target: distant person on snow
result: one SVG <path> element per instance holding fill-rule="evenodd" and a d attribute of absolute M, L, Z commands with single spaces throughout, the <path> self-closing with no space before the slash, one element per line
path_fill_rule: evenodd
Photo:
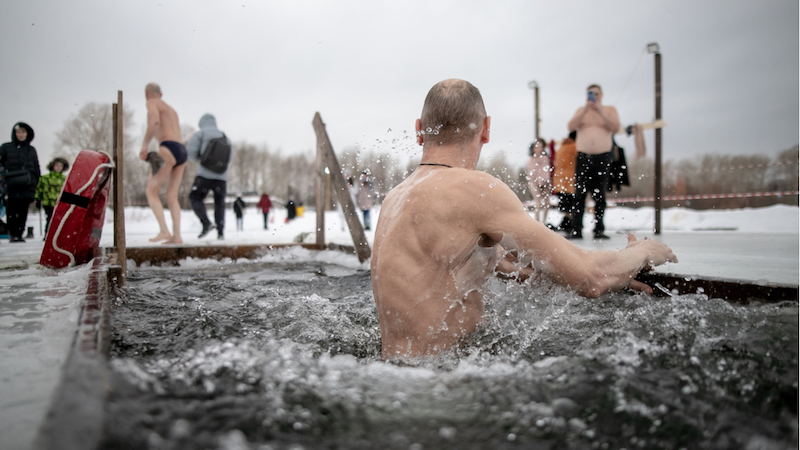
<path fill-rule="evenodd" d="M 233 204 L 233 209 L 236 217 L 236 221 L 237 231 L 243 231 L 243 216 L 246 205 L 241 196 L 237 196 L 237 197 Z"/>
<path fill-rule="evenodd" d="M 202 163 L 197 166 L 196 176 L 189 197 L 192 208 L 201 223 L 202 229 L 197 238 L 203 238 L 216 228 L 218 239 L 224 239 L 225 211 L 228 172 L 226 165 L 221 173 L 206 167 Z M 224 138 L 228 145 L 232 145 L 230 141 L 218 128 L 215 117 L 210 114 L 204 114 L 199 121 L 200 130 L 195 133 L 190 139 L 187 146 L 188 158 L 195 163 L 199 161 L 213 139 Z M 213 195 L 214 201 L 214 212 L 215 224 L 210 223 L 204 203 L 204 200 L 210 191 Z M 231 151 L 228 157 L 228 163 L 232 157 Z"/>
<path fill-rule="evenodd" d="M 550 205 L 549 199 L 552 190 L 550 157 L 547 150 L 547 145 L 543 139 L 539 139 L 530 146 L 530 156 L 526 173 L 532 198 L 533 213 L 533 217 L 541 223 L 546 224 L 547 215 Z"/>
<path fill-rule="evenodd" d="M 297 214 L 297 210 L 296 205 L 293 199 L 289 198 L 286 205 L 287 212 L 287 216 L 285 222 L 287 223 L 292 220 L 296 218 Z"/>
<path fill-rule="evenodd" d="M 371 216 L 370 218 L 371 210 L 374 205 L 374 197 L 371 179 L 370 179 L 368 171 L 363 171 L 359 179 L 358 184 L 357 202 L 358 208 L 362 210 L 363 215 L 364 227 L 365 230 L 371 230 Z"/>
<path fill-rule="evenodd" d="M 188 157 L 186 149 L 182 143 L 178 116 L 174 109 L 161 100 L 162 94 L 159 86 L 155 83 L 148 83 L 145 88 L 145 95 L 147 102 L 147 127 L 139 156 L 141 160 L 151 162 L 152 169 L 147 183 L 146 192 L 148 203 L 159 224 L 159 233 L 149 241 L 153 242 L 164 241 L 164 244 L 183 244 L 180 227 L 180 219 L 181 211 L 178 199 L 178 193 Z M 160 187 L 167 182 L 166 199 L 173 223 L 173 233 L 170 234 L 166 224 L 163 208 L 159 195 Z M 148 154 L 148 144 L 155 137 L 159 145 L 157 152 L 151 155 Z"/>
<path fill-rule="evenodd" d="M 267 230 L 268 228 L 268 220 L 269 212 L 272 207 L 272 203 L 268 193 L 264 192 L 261 196 L 258 204 L 257 205 L 261 210 L 263 215 L 264 225 L 264 229 Z"/>
<path fill-rule="evenodd" d="M 55 206 L 66 178 L 64 174 L 69 168 L 69 164 L 66 159 L 58 157 L 51 161 L 47 167 L 50 172 L 39 179 L 36 190 L 35 197 L 37 205 L 37 210 L 40 206 L 44 208 L 46 214 L 45 237 L 48 232 Z"/>
<path fill-rule="evenodd" d="M 30 144 L 34 137 L 34 131 L 27 123 L 19 122 L 13 126 L 11 137 L 12 141 L 3 144 L 0 148 L 0 166 L 5 167 L 4 181 L 6 186 L 7 206 L 7 226 L 11 243 L 24 243 L 23 234 L 27 219 L 29 206 L 34 200 L 36 187 L 41 174 L 37 151 Z"/>
<path fill-rule="evenodd" d="M 615 251 L 581 249 L 531 217 L 512 190 L 497 178 L 476 169 L 482 146 L 489 141 L 491 122 L 478 89 L 466 81 L 451 79 L 435 84 L 426 97 L 421 116 L 416 122 L 417 142 L 423 146 L 422 161 L 417 169 L 386 196 L 377 225 L 371 262 L 371 278 L 381 331 L 382 355 L 384 359 L 430 355 L 455 346 L 476 329 L 483 317 L 484 307 L 481 288 L 495 271 L 516 278 L 526 278 L 536 272 L 587 297 L 597 297 L 607 292 L 627 288 L 651 292 L 653 288 L 633 279 L 644 268 L 678 260 L 665 244 L 652 240 L 637 240 L 631 233 L 626 249 Z"/>
<path fill-rule="evenodd" d="M 556 231 L 565 231 L 568 237 L 572 237 L 573 223 L 573 219 L 575 208 L 575 169 L 577 157 L 577 153 L 575 145 L 576 132 L 572 131 L 562 142 L 555 156 L 553 178 L 553 189 L 559 199 L 559 210 L 565 214 L 562 220 Z M 583 227 L 581 223 L 574 226 L 579 230 Z"/>

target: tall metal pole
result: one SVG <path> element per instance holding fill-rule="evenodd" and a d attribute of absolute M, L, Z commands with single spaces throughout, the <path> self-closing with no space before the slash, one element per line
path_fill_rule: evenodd
<path fill-rule="evenodd" d="M 535 138 L 537 142 L 540 137 L 540 108 L 539 93 L 539 89 L 538 84 L 535 89 L 535 118 L 536 116 L 535 125 Z"/>
<path fill-rule="evenodd" d="M 528 85 L 534 92 L 534 142 L 538 140 L 540 136 L 540 125 L 539 92 L 539 87 L 537 81 L 530 81 Z"/>
<path fill-rule="evenodd" d="M 654 178 L 655 216 L 655 234 L 661 234 L 661 213 L 662 203 L 661 199 L 662 195 L 661 187 L 662 165 L 662 128 L 655 128 L 655 174 Z M 661 56 L 660 52 L 656 51 L 655 56 L 655 120 L 658 121 L 662 118 L 661 113 L 661 102 L 662 98 L 661 87 Z"/>

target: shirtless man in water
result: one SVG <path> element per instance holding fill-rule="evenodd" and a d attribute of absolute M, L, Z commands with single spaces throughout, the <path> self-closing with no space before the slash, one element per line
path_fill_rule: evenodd
<path fill-rule="evenodd" d="M 151 170 L 146 189 L 146 196 L 149 204 L 159 224 L 159 232 L 157 236 L 149 240 L 153 242 L 164 241 L 164 244 L 179 244 L 183 243 L 180 231 L 180 207 L 178 199 L 178 192 L 188 156 L 185 148 L 181 141 L 181 136 L 178 116 L 174 109 L 161 100 L 162 95 L 159 85 L 150 82 L 145 88 L 145 93 L 148 116 L 146 132 L 140 153 L 141 160 L 148 160 L 148 144 L 155 137 L 159 144 L 157 154 L 164 162 L 158 170 Z M 166 199 L 173 223 L 173 234 L 170 234 L 166 224 L 163 207 L 159 195 L 160 188 L 167 181 Z M 152 164 L 154 169 L 159 164 Z"/>
<path fill-rule="evenodd" d="M 383 359 L 435 354 L 456 344 L 475 329 L 482 319 L 484 308 L 480 288 L 495 271 L 522 278 L 539 272 L 587 297 L 594 298 L 607 292 L 627 287 L 651 293 L 652 288 L 633 279 L 644 268 L 678 260 L 670 249 L 660 242 L 628 236 L 628 247 L 619 251 L 594 251 L 581 249 L 530 217 L 514 192 L 498 179 L 476 169 L 482 145 L 489 141 L 490 123 L 479 90 L 464 80 L 450 79 L 436 84 L 428 93 L 420 119 L 416 121 L 417 141 L 423 148 L 422 161 L 414 173 L 391 191 L 383 204 L 376 230 L 371 265 L 372 286 L 381 328 Z"/>

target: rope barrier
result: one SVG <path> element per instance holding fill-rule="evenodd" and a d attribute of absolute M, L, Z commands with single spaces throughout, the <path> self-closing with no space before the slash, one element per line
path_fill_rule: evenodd
<path fill-rule="evenodd" d="M 772 192 L 744 193 L 715 194 L 683 195 L 662 196 L 661 201 L 689 200 L 710 199 L 748 198 L 761 197 L 775 197 L 795 195 L 800 194 L 800 191 L 776 191 Z M 608 203 L 624 203 L 651 202 L 655 201 L 655 197 L 649 197 L 607 198 Z"/>
<path fill-rule="evenodd" d="M 764 164 L 756 164 L 736 166 L 722 167 L 714 169 L 709 170 L 693 171 L 683 171 L 680 173 L 684 175 L 695 174 L 701 174 L 726 171 L 750 169 L 766 167 L 770 167 L 786 165 L 794 165 L 798 164 L 798 161 L 788 161 L 784 162 L 780 162 Z M 642 175 L 641 178 L 652 178 L 654 175 L 649 174 L 647 175 Z"/>

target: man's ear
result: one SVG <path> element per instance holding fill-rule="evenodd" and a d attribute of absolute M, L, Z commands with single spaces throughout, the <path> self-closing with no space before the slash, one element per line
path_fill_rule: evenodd
<path fill-rule="evenodd" d="M 490 130 L 491 118 L 488 116 L 484 118 L 483 128 L 481 132 L 481 142 L 484 144 L 489 142 L 490 136 Z"/>
<path fill-rule="evenodd" d="M 422 146 L 423 144 L 422 124 L 420 119 L 416 119 L 415 126 L 416 136 L 416 140 L 418 144 L 418 145 Z"/>

